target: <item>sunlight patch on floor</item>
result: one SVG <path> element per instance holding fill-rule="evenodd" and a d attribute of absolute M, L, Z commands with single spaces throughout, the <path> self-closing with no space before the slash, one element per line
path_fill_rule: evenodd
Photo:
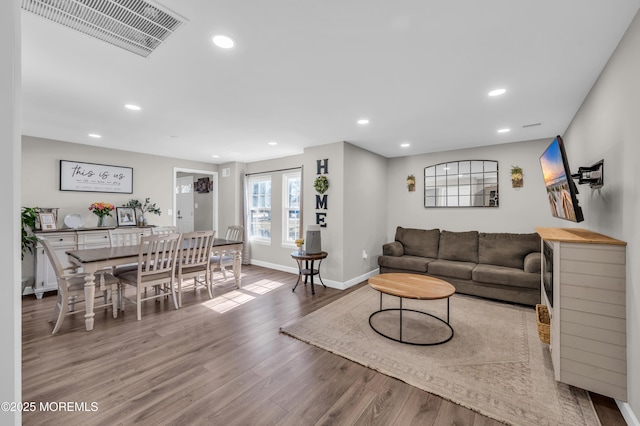
<path fill-rule="evenodd" d="M 224 313 L 241 305 L 255 299 L 255 297 L 238 291 L 231 291 L 215 298 L 202 303 L 202 306 L 206 307 L 219 313 Z"/>
<path fill-rule="evenodd" d="M 244 286 L 241 288 L 244 290 L 259 294 L 265 294 L 271 291 L 284 285 L 284 283 L 276 281 L 266 280 L 260 280 L 255 283 Z"/>

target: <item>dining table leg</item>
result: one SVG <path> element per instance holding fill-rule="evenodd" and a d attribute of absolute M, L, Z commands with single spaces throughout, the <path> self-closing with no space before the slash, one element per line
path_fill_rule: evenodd
<path fill-rule="evenodd" d="M 86 267 L 85 270 L 86 274 L 84 279 L 85 279 L 84 289 L 85 299 L 85 323 L 86 331 L 92 331 L 94 324 L 94 315 L 95 317 L 94 308 L 95 286 L 95 270 L 90 270 L 94 268 Z"/>
<path fill-rule="evenodd" d="M 233 267 L 234 275 L 236 283 L 236 286 L 239 290 L 241 287 L 241 272 L 242 258 L 242 254 L 241 252 L 242 248 L 240 247 L 240 248 L 235 250 L 235 252 L 233 262 Z"/>

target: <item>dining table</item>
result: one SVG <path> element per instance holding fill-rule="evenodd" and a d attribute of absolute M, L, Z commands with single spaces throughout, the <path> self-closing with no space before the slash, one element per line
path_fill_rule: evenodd
<path fill-rule="evenodd" d="M 85 309 L 85 326 L 87 331 L 92 331 L 94 323 L 95 273 L 104 269 L 137 262 L 140 250 L 139 245 L 126 246 L 98 248 L 71 250 L 66 251 L 67 256 L 70 263 L 82 268 L 82 271 L 86 274 L 84 279 Z M 226 251 L 233 254 L 233 271 L 237 289 L 241 287 L 241 270 L 243 242 L 218 238 L 214 238 L 213 247 L 212 252 Z"/>

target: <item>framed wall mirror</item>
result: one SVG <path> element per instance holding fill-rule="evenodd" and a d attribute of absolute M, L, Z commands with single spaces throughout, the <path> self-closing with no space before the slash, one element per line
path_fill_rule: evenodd
<path fill-rule="evenodd" d="M 425 167 L 424 172 L 425 185 L 424 204 L 425 208 L 442 207 L 498 207 L 499 203 L 498 190 L 498 162 L 486 160 L 467 160 L 442 163 Z"/>

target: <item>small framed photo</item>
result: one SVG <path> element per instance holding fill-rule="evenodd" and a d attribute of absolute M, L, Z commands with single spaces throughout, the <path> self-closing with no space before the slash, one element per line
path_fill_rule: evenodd
<path fill-rule="evenodd" d="M 57 230 L 57 226 L 55 216 L 53 212 L 41 212 L 38 213 L 40 225 L 41 230 Z"/>
<path fill-rule="evenodd" d="M 117 226 L 137 226 L 136 217 L 136 213 L 134 208 L 124 207 L 116 207 Z"/>

